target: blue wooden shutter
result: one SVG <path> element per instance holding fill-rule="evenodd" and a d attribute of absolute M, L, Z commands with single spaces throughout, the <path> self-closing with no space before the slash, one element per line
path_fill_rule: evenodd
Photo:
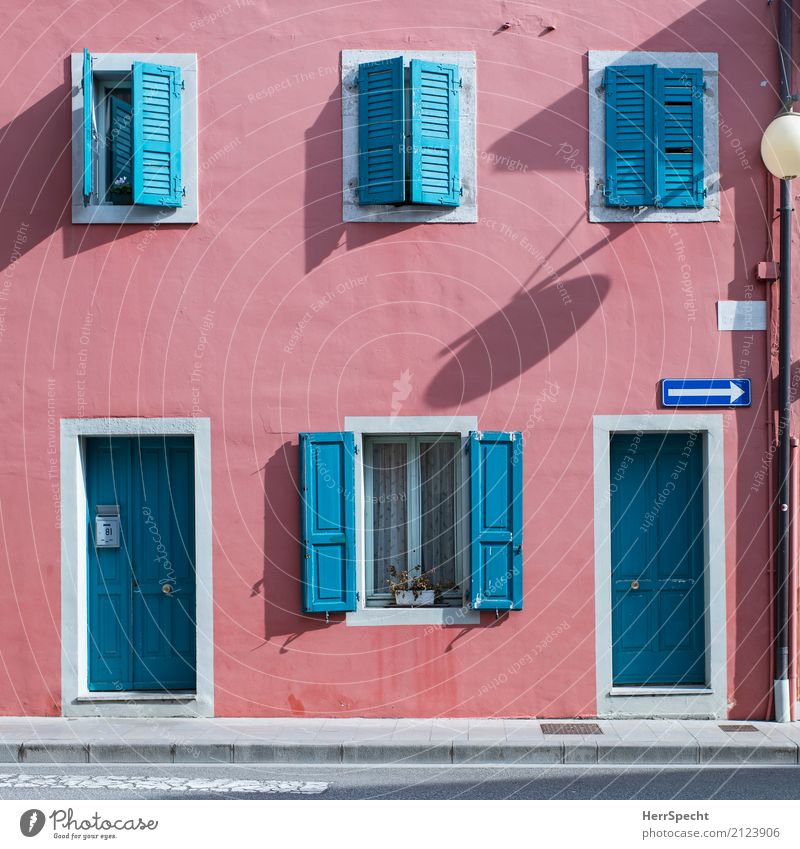
<path fill-rule="evenodd" d="M 359 107 L 359 174 L 358 197 L 360 204 L 385 204 L 402 203 L 406 200 L 405 173 L 405 98 L 403 58 L 397 57 L 392 59 L 359 64 L 358 73 Z"/>
<path fill-rule="evenodd" d="M 704 85 L 702 68 L 676 69 L 657 68 L 656 73 L 656 136 L 657 140 L 656 185 L 656 204 L 665 207 L 704 207 L 704 160 L 703 107 Z"/>
<path fill-rule="evenodd" d="M 472 606 L 477 609 L 517 610 L 522 608 L 522 440 L 520 432 L 472 432 L 470 436 L 471 566 Z"/>
<path fill-rule="evenodd" d="M 459 206 L 461 194 L 459 128 L 459 96 L 460 78 L 457 66 L 417 60 L 410 60 L 411 100 L 410 198 L 412 203 L 452 206 Z"/>
<path fill-rule="evenodd" d="M 132 147 L 132 112 L 131 105 L 115 96 L 110 96 L 111 114 L 111 184 L 119 178 L 125 178 L 128 184 L 132 189 L 132 171 L 131 167 Z"/>
<path fill-rule="evenodd" d="M 306 612 L 352 611 L 356 609 L 354 435 L 348 432 L 300 433 L 301 537 L 302 555 L 303 606 Z"/>
<path fill-rule="evenodd" d="M 93 120 L 93 96 L 92 73 L 92 60 L 89 51 L 84 47 L 83 54 L 82 88 L 83 96 L 83 192 L 85 206 L 90 202 L 94 187 L 93 182 L 93 139 L 94 135 Z"/>
<path fill-rule="evenodd" d="M 606 203 L 610 206 L 636 206 L 653 204 L 655 196 L 655 128 L 654 115 L 655 93 L 654 87 L 655 65 L 639 65 L 635 66 L 608 66 L 605 72 L 606 118 Z"/>
<path fill-rule="evenodd" d="M 137 204 L 167 207 L 180 207 L 182 203 L 181 152 L 181 79 L 180 68 L 136 62 L 133 65 L 133 201 Z"/>

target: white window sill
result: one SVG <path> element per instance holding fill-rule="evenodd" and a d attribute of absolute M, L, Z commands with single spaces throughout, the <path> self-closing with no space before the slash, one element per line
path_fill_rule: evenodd
<path fill-rule="evenodd" d="M 714 690 L 702 687 L 676 687 L 612 687 L 609 693 L 609 697 L 624 697 L 639 696 L 643 697 L 664 696 L 684 696 L 691 695 L 693 696 L 714 695 Z"/>
<path fill-rule="evenodd" d="M 72 224 L 189 224 L 198 223 L 199 219 L 196 204 L 190 203 L 181 207 L 155 207 L 131 205 L 120 205 L 106 204 L 72 207 Z"/>
<path fill-rule="evenodd" d="M 346 614 L 346 626 L 412 626 L 416 625 L 453 626 L 476 625 L 480 623 L 480 612 L 471 608 L 457 607 L 441 608 L 364 608 Z"/>
<path fill-rule="evenodd" d="M 74 701 L 79 704 L 119 702 L 188 702 L 196 700 L 196 693 L 193 691 L 164 693 L 136 691 L 115 691 L 111 692 L 99 692 L 76 697 Z"/>

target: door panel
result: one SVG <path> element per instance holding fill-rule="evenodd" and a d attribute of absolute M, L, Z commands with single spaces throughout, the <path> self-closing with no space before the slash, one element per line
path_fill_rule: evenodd
<path fill-rule="evenodd" d="M 612 653 L 614 685 L 701 685 L 705 682 L 704 578 L 704 528 L 702 439 L 695 433 L 638 435 L 615 434 L 611 442 Z"/>
<path fill-rule="evenodd" d="M 89 688 L 93 690 L 117 690 L 130 689 L 132 685 L 130 636 L 131 620 L 129 541 L 130 493 L 130 452 L 127 439 L 120 442 L 106 440 L 91 440 L 91 450 L 87 450 L 88 550 L 87 555 Z M 118 548 L 96 548 L 95 543 L 95 507 L 99 505 L 120 505 L 120 544 Z"/>
<path fill-rule="evenodd" d="M 89 522 L 89 623 L 90 645 L 89 688 L 95 690 L 128 690 L 195 689 L 194 467 L 192 438 L 181 437 L 112 438 L 86 440 L 88 518 Z M 119 504 L 122 533 L 120 549 L 96 549 L 92 537 L 96 504 Z M 112 577 L 114 595 L 112 599 L 107 588 Z"/>

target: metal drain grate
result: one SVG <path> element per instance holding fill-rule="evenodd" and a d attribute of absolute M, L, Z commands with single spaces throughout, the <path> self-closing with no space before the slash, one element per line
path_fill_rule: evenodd
<path fill-rule="evenodd" d="M 752 732 L 759 733 L 757 728 L 755 726 L 748 724 L 734 724 L 730 725 L 719 725 L 720 730 L 731 733 L 746 732 Z"/>
<path fill-rule="evenodd" d="M 543 734 L 560 735 L 596 735 L 603 734 L 602 729 L 595 723 L 550 723 L 546 724 L 542 723 L 540 726 Z"/>

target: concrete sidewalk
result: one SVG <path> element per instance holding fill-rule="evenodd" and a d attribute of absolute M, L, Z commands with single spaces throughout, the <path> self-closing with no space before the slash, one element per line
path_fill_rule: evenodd
<path fill-rule="evenodd" d="M 0 717 L 0 763 L 145 763 L 428 764 L 607 764 L 656 765 L 679 764 L 763 764 L 790 765 L 800 763 L 800 723 L 784 725 L 762 722 L 648 720 L 418 719 L 133 719 Z"/>

